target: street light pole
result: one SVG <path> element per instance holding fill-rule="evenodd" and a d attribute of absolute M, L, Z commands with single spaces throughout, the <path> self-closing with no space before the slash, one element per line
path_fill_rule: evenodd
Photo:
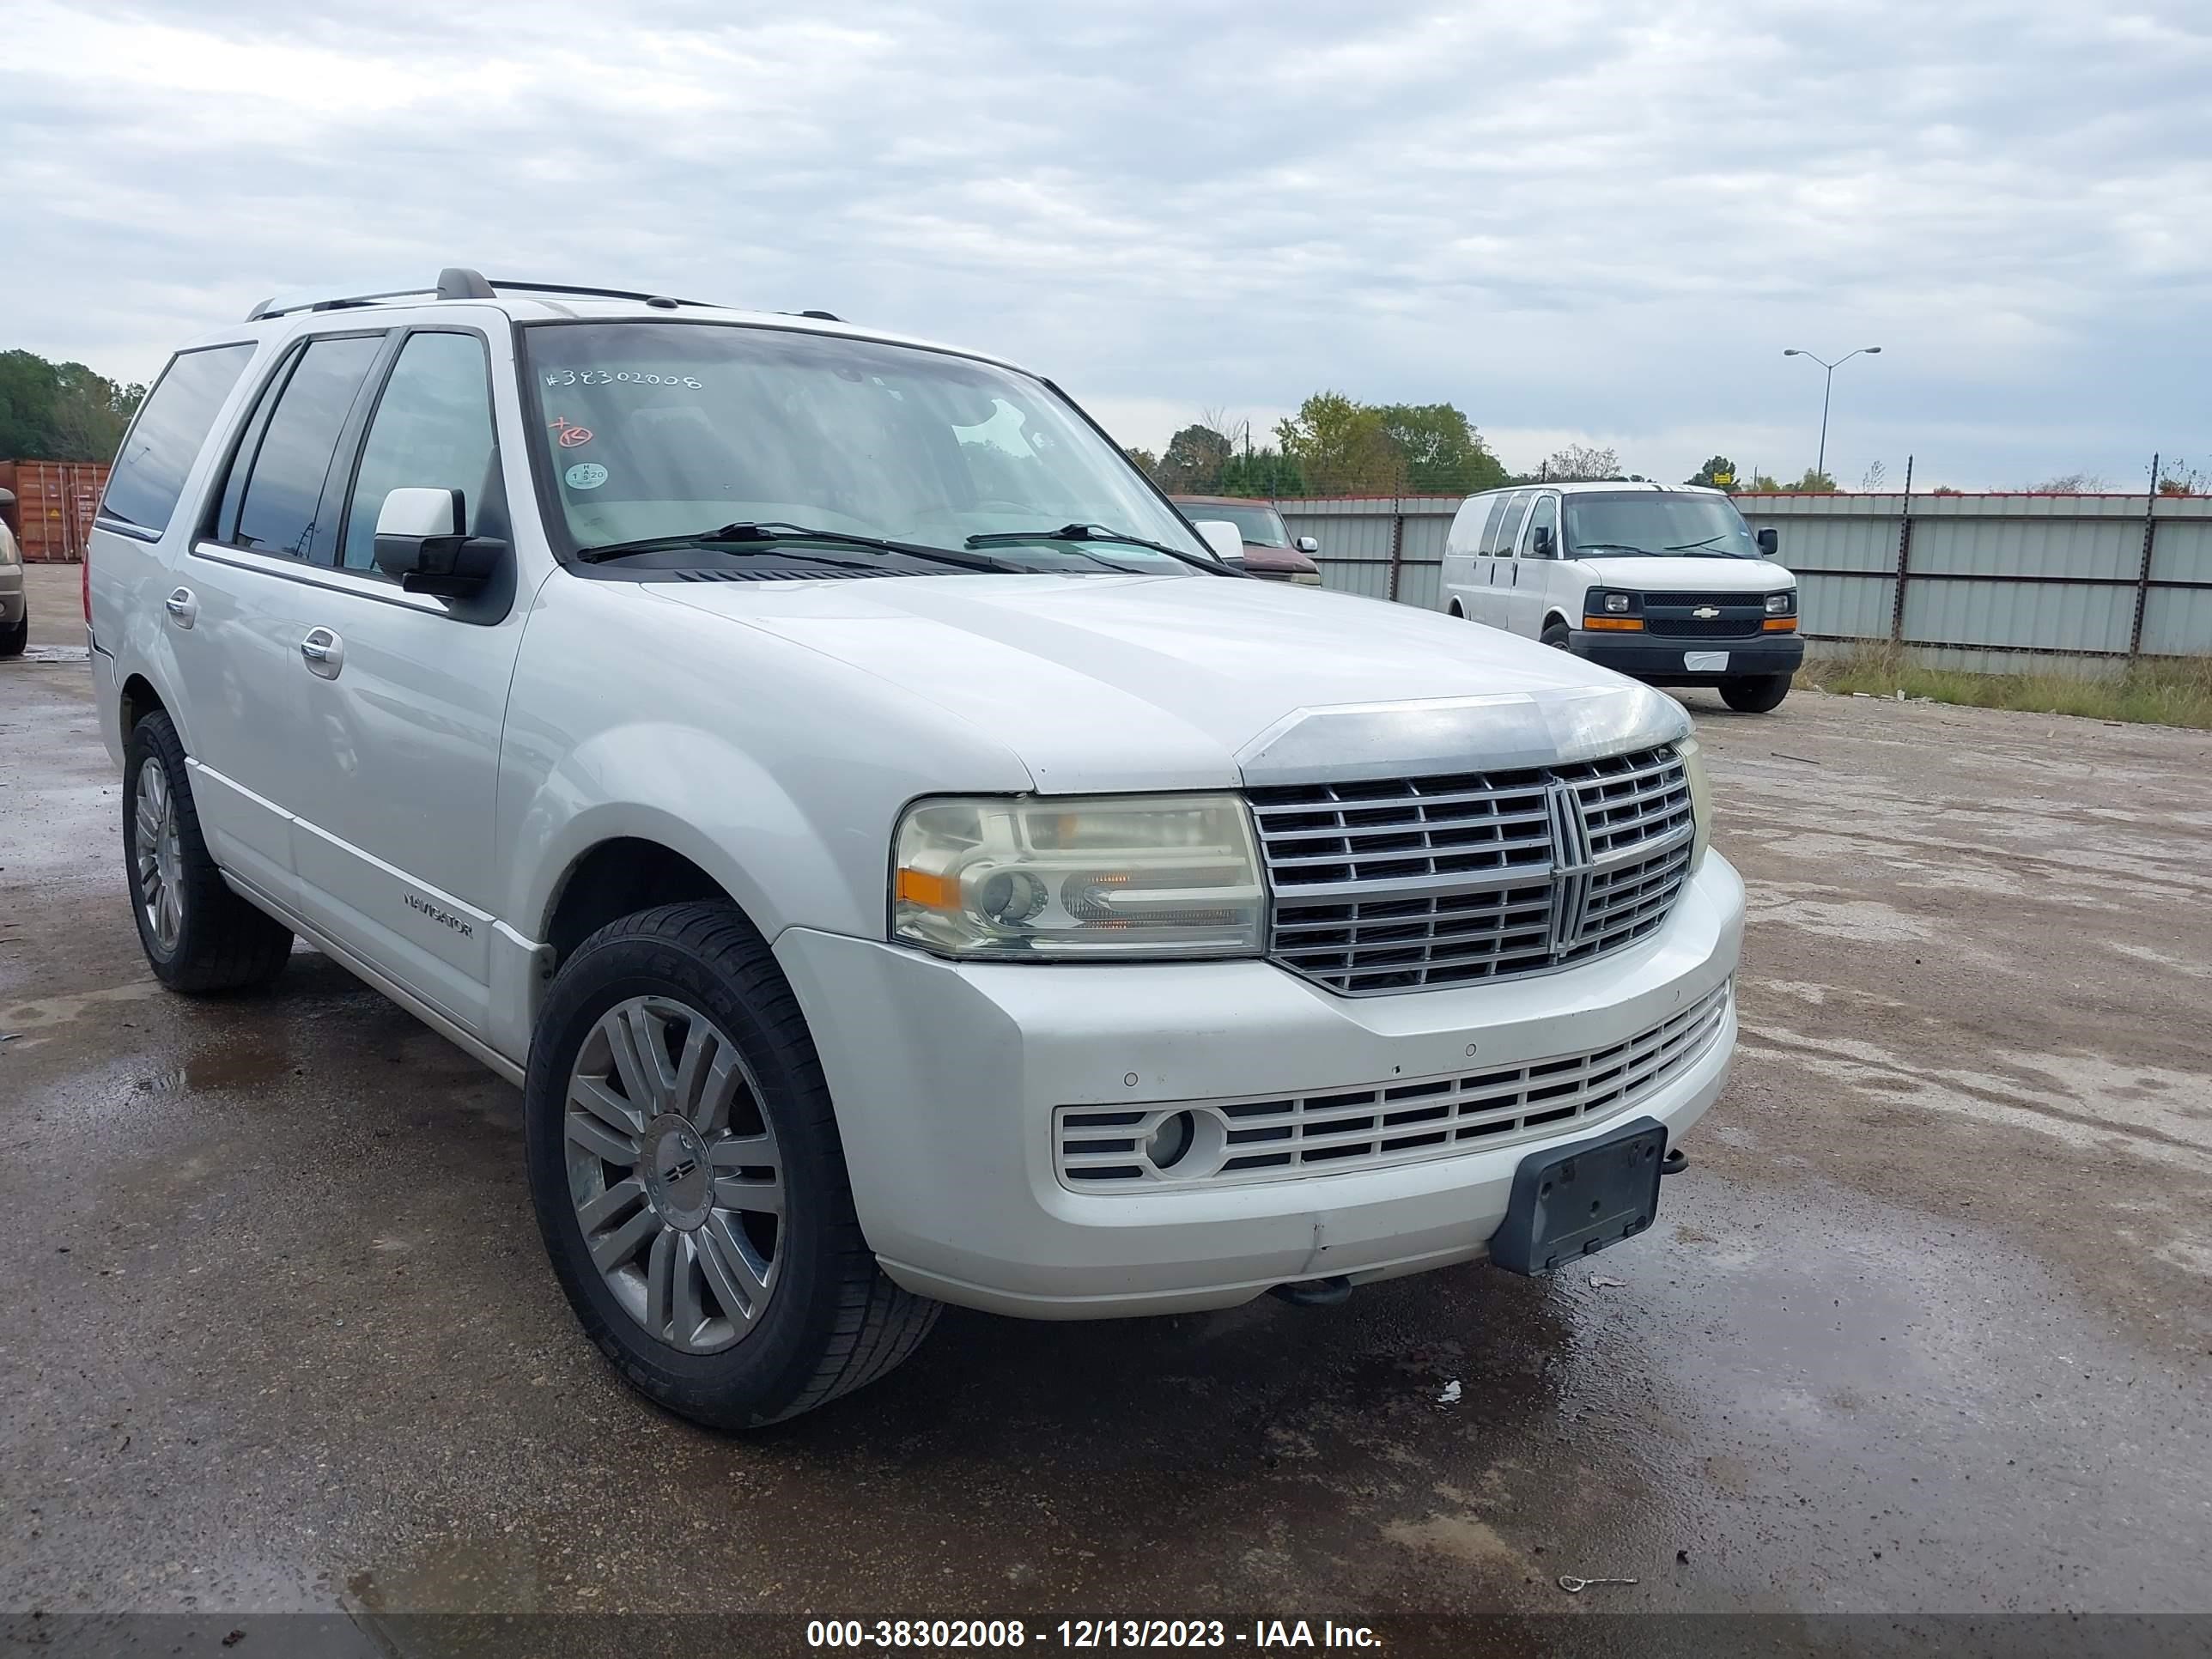
<path fill-rule="evenodd" d="M 1857 349 L 1831 362 L 1809 352 L 1793 348 L 1784 349 L 1784 356 L 1804 356 L 1823 367 L 1825 372 L 1823 404 L 1818 456 L 1814 471 L 1818 476 L 1825 477 L 1825 447 L 1834 369 L 1857 355 L 1879 355 L 1881 349 L 1878 345 Z"/>

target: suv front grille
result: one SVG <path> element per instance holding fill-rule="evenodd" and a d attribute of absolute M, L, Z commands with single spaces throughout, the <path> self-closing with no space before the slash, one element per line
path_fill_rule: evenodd
<path fill-rule="evenodd" d="M 1661 926 L 1687 873 L 1693 827 L 1685 766 L 1670 745 L 1598 760 L 1526 770 L 1256 788 L 1249 792 L 1273 890 L 1270 957 L 1280 965 L 1344 994 L 1383 994 L 1542 972 L 1590 960 L 1645 937 Z"/>
<path fill-rule="evenodd" d="M 1163 1185 L 1201 1187 L 1273 1182 L 1419 1162 L 1527 1140 L 1580 1133 L 1644 1101 L 1705 1054 L 1719 1037 L 1730 1004 L 1731 985 L 1726 982 L 1695 1004 L 1621 1042 L 1602 1049 L 1429 1079 L 1399 1080 L 1310 1095 L 1157 1103 L 1140 1108 L 1060 1108 L 1054 1124 L 1056 1164 L 1062 1183 L 1079 1191 Z"/>

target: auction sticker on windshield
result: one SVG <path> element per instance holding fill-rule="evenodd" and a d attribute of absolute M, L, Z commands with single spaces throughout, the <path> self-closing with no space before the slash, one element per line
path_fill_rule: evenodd
<path fill-rule="evenodd" d="M 602 465 L 586 462 L 578 464 L 568 468 L 564 475 L 565 481 L 570 488 L 582 490 L 594 489 L 604 484 L 609 477 L 607 469 Z"/>

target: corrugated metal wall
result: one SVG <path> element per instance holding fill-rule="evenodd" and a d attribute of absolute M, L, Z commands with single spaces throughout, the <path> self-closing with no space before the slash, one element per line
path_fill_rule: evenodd
<path fill-rule="evenodd" d="M 1806 637 L 1838 648 L 1860 641 L 1897 642 L 1931 665 L 1999 673 L 2053 667 L 2094 673 L 2136 655 L 2212 655 L 2212 498 L 2132 495 L 1739 495 L 1736 501 L 1753 527 L 1777 530 L 1780 562 L 1799 575 Z M 1278 502 L 1292 534 L 1316 536 L 1326 586 L 1431 608 L 1438 601 L 1441 551 L 1458 498 L 1388 497 Z"/>

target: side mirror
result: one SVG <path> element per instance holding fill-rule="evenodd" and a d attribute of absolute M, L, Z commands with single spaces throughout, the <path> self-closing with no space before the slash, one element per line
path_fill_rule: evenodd
<path fill-rule="evenodd" d="M 1554 532 L 1550 526 L 1536 526 L 1531 534 L 1530 556 L 1540 559 L 1551 559 L 1556 556 Z"/>
<path fill-rule="evenodd" d="M 1194 525 L 1217 558 L 1224 562 L 1241 568 L 1243 562 L 1244 544 L 1241 530 L 1232 522 L 1219 520 L 1196 520 Z"/>
<path fill-rule="evenodd" d="M 1755 540 L 1761 556 L 1771 557 L 1777 554 L 1778 547 L 1778 533 L 1773 527 L 1764 527 L 1756 532 Z"/>
<path fill-rule="evenodd" d="M 1310 535 L 1302 535 L 1296 538 L 1293 544 L 1297 551 L 1310 556 L 1317 554 L 1321 547 L 1316 538 Z"/>
<path fill-rule="evenodd" d="M 401 488 L 388 492 L 379 511 L 374 544 L 374 563 L 379 569 L 398 579 L 407 591 L 459 597 L 474 593 L 493 573 L 507 548 L 504 541 L 465 534 L 465 501 L 459 489 Z"/>

